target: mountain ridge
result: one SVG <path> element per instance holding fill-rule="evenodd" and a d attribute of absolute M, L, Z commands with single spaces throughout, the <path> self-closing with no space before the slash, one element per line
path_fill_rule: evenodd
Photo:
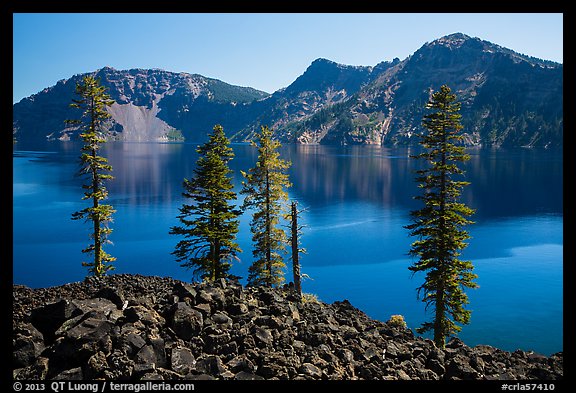
<path fill-rule="evenodd" d="M 221 121 L 224 126 L 238 127 L 244 124 L 238 107 L 254 100 L 268 96 L 268 94 L 249 87 L 234 86 L 213 78 L 208 78 L 201 75 L 157 69 L 147 69 L 135 68 L 127 70 L 118 70 L 107 66 L 89 73 L 77 74 L 22 100 L 14 105 L 13 131 L 26 130 L 29 135 L 17 135 L 17 138 L 33 138 L 42 135 L 49 139 L 68 140 L 78 136 L 78 129 L 64 127 L 64 119 L 79 117 L 79 112 L 69 108 L 69 104 L 74 97 L 75 84 L 85 75 L 93 75 L 101 80 L 102 84 L 115 102 L 107 111 L 113 116 L 109 128 L 109 139 L 118 139 L 132 141 L 162 140 L 170 130 L 177 129 L 190 134 L 203 132 L 206 127 L 212 127 L 214 117 L 227 117 Z M 42 105 L 33 105 L 39 101 Z"/>
<path fill-rule="evenodd" d="M 456 33 L 425 44 L 412 55 L 390 67 L 341 105 L 324 108 L 306 120 L 279 127 L 279 131 L 286 141 L 297 137 L 311 143 L 351 144 L 406 145 L 416 143 L 422 117 L 425 113 L 425 105 L 433 91 L 446 83 L 453 89 L 462 105 L 462 119 L 466 144 L 473 145 L 510 146 L 562 146 L 562 65 L 542 60 L 534 61 L 529 57 L 479 39 Z M 552 88 L 546 85 L 552 81 Z"/>
<path fill-rule="evenodd" d="M 562 77 L 563 65 L 521 54 L 496 44 L 460 33 L 453 33 L 426 43 L 404 60 L 383 61 L 373 66 L 355 66 L 340 64 L 325 58 L 318 58 L 290 85 L 271 94 L 248 87 L 236 86 L 197 74 L 151 69 L 116 70 L 107 66 L 88 74 L 98 75 L 117 104 L 109 110 L 114 119 L 109 126 L 109 139 L 130 140 L 165 140 L 170 130 L 179 130 L 188 140 L 202 141 L 214 124 L 220 123 L 235 141 L 249 141 L 262 124 L 274 129 L 279 140 L 290 143 L 408 145 L 416 143 L 425 106 L 430 94 L 445 83 L 451 87 L 462 104 L 462 119 L 466 145 L 501 146 L 563 146 Z M 77 74 L 14 104 L 13 134 L 18 139 L 46 138 L 67 140 L 77 138 L 77 130 L 65 128 L 63 120 L 76 114 L 67 107 L 74 95 L 71 82 L 86 74 Z"/>

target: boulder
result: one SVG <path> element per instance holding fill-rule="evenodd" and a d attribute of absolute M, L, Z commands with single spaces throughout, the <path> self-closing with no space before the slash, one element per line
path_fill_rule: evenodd
<path fill-rule="evenodd" d="M 164 325 L 165 321 L 163 317 L 158 314 L 154 309 L 147 308 L 141 305 L 136 305 L 125 308 L 123 312 L 128 322 L 132 322 L 132 323 L 140 321 L 147 326 Z"/>
<path fill-rule="evenodd" d="M 261 376 L 249 372 L 243 371 L 241 371 L 236 374 L 235 373 L 234 379 L 237 380 L 263 380 L 266 379 Z"/>
<path fill-rule="evenodd" d="M 77 367 L 75 368 L 63 371 L 53 378 L 55 380 L 83 380 L 83 373 L 81 367 Z"/>
<path fill-rule="evenodd" d="M 93 380 L 105 377 L 104 376 L 104 373 L 108 367 L 106 355 L 103 352 L 99 351 L 93 355 L 89 358 L 85 368 L 85 372 L 84 375 L 86 379 Z"/>
<path fill-rule="evenodd" d="M 68 339 L 79 343 L 96 342 L 107 336 L 112 328 L 113 324 L 100 315 L 96 314 L 92 314 L 78 324 L 68 330 L 65 337 Z"/>
<path fill-rule="evenodd" d="M 217 312 L 211 316 L 211 319 L 220 327 L 226 328 L 228 329 L 232 328 L 233 321 L 229 316 L 222 312 Z"/>
<path fill-rule="evenodd" d="M 221 376 L 227 369 L 219 357 L 214 355 L 210 355 L 197 360 L 195 366 L 195 372 L 202 374 L 207 374 L 216 377 Z"/>
<path fill-rule="evenodd" d="M 110 301 L 117 306 L 118 309 L 123 310 L 126 306 L 128 302 L 125 299 L 123 292 L 117 288 L 106 286 L 97 291 L 92 298 L 101 298 L 106 299 Z"/>
<path fill-rule="evenodd" d="M 211 315 L 212 311 L 209 303 L 202 303 L 195 305 L 193 308 L 198 311 L 201 312 L 204 318 L 208 318 Z"/>
<path fill-rule="evenodd" d="M 49 358 L 41 356 L 36 359 L 34 363 L 26 367 L 14 370 L 13 377 L 16 380 L 43 380 L 47 379 L 49 368 Z"/>
<path fill-rule="evenodd" d="M 447 361 L 446 366 L 445 377 L 446 379 L 469 380 L 479 379 L 480 373 L 470 366 L 469 359 L 459 354 L 458 354 Z"/>
<path fill-rule="evenodd" d="M 82 314 L 84 313 L 70 300 L 62 299 L 56 302 L 48 304 L 32 310 L 30 319 L 33 326 L 43 334 L 44 339 L 47 343 L 51 343 L 54 339 L 56 330 L 67 320 Z"/>
<path fill-rule="evenodd" d="M 270 330 L 265 328 L 260 327 L 256 327 L 254 334 L 256 341 L 259 345 L 259 346 L 264 347 L 271 346 L 273 341 L 273 336 Z"/>
<path fill-rule="evenodd" d="M 256 367 L 253 362 L 248 359 L 245 355 L 240 355 L 235 357 L 226 363 L 227 368 L 231 371 L 236 373 L 242 371 L 249 373 L 255 373 Z"/>
<path fill-rule="evenodd" d="M 171 354 L 171 369 L 176 372 L 182 375 L 185 375 L 191 372 L 195 367 L 196 361 L 192 353 L 189 348 L 183 347 L 179 347 L 177 348 L 173 348 Z"/>
<path fill-rule="evenodd" d="M 16 367 L 25 367 L 33 364 L 36 358 L 41 354 L 45 347 L 42 334 L 30 323 L 26 323 L 14 332 L 15 338 L 13 341 L 13 350 L 12 354 L 13 364 Z"/>
<path fill-rule="evenodd" d="M 171 326 L 177 336 L 184 340 L 189 340 L 193 337 L 199 334 L 203 326 L 203 315 L 198 311 L 193 309 L 184 302 L 179 302 L 172 306 L 171 311 L 172 316 L 171 321 Z"/>
<path fill-rule="evenodd" d="M 227 308 L 228 313 L 231 315 L 238 316 L 247 314 L 249 311 L 248 306 L 244 303 L 232 303 L 234 304 L 230 304 Z"/>
<path fill-rule="evenodd" d="M 145 345 L 146 345 L 146 341 L 144 337 L 136 331 L 131 332 L 121 336 L 119 340 L 120 342 L 125 343 L 126 349 L 126 353 L 131 354 L 138 351 Z"/>
<path fill-rule="evenodd" d="M 159 338 L 151 340 L 151 343 L 144 346 L 140 349 L 136 355 L 134 360 L 136 364 L 146 364 L 153 365 L 156 367 L 165 367 L 167 362 L 166 361 L 166 357 L 164 344 L 164 340 Z"/>
<path fill-rule="evenodd" d="M 303 363 L 301 367 L 300 367 L 298 371 L 302 374 L 316 379 L 320 379 L 322 376 L 322 370 L 316 366 L 312 364 L 308 363 Z"/>
<path fill-rule="evenodd" d="M 189 299 L 193 302 L 195 301 L 197 294 L 197 293 L 196 289 L 192 285 L 181 282 L 179 282 L 174 285 L 173 292 L 175 295 L 179 297 L 180 301 L 185 301 L 183 300 L 187 298 Z"/>

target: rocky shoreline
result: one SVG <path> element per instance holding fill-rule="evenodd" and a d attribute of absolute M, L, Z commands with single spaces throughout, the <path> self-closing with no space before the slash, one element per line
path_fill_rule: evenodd
<path fill-rule="evenodd" d="M 277 289 L 244 287 L 233 281 L 220 280 L 213 284 L 190 284 L 167 278 L 120 274 L 56 287 L 35 289 L 17 285 L 13 286 L 13 378 L 20 380 L 112 380 L 125 381 L 148 380 L 501 380 L 534 380 L 546 381 L 563 379 L 563 352 L 547 356 L 521 351 L 508 352 L 486 345 L 471 347 L 453 338 L 442 351 L 430 340 L 418 337 L 400 324 L 373 320 L 345 300 L 331 304 L 312 301 L 299 303 L 287 288 Z"/>

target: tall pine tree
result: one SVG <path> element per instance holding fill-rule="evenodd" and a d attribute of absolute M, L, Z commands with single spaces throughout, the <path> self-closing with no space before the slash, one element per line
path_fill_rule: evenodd
<path fill-rule="evenodd" d="M 254 244 L 253 255 L 255 260 L 249 269 L 248 285 L 278 286 L 284 282 L 284 274 L 283 269 L 285 265 L 282 255 L 285 251 L 287 240 L 286 233 L 280 227 L 280 221 L 287 213 L 288 194 L 284 189 L 291 186 L 287 172 L 290 163 L 280 159 L 278 149 L 282 144 L 272 139 L 272 131 L 267 127 L 261 127 L 261 132 L 256 135 L 255 141 L 252 141 L 252 145 L 258 147 L 258 158 L 255 167 L 251 168 L 248 173 L 242 172 L 245 179 L 241 193 L 246 195 L 243 205 L 243 209 L 250 208 L 254 209 L 251 225 L 252 239 Z"/>
<path fill-rule="evenodd" d="M 461 189 L 470 183 L 459 179 L 465 173 L 457 165 L 470 159 L 463 146 L 457 144 L 462 140 L 460 106 L 450 88 L 444 84 L 438 92 L 434 92 L 426 107 L 432 112 L 424 116 L 423 125 L 428 131 L 421 136 L 420 144 L 425 151 L 412 157 L 425 161 L 424 169 L 418 170 L 416 179 L 423 193 L 415 198 L 423 202 L 424 206 L 420 209 L 411 212 L 413 223 L 405 227 L 410 230 L 410 235 L 418 238 L 411 246 L 410 255 L 419 259 L 409 268 L 413 273 L 426 272 L 425 282 L 417 290 L 427 308 L 432 305 L 435 310 L 433 321 L 424 323 L 417 331 L 421 333 L 433 331 L 434 341 L 439 348 L 444 348 L 447 337 L 460 331 L 460 325 L 469 323 L 471 312 L 463 307 L 469 302 L 464 289 L 478 287 L 473 281 L 477 276 L 473 272 L 472 262 L 458 259 L 461 252 L 467 245 L 465 241 L 471 236 L 462 227 L 474 223 L 466 218 L 475 212 L 459 201 Z"/>
<path fill-rule="evenodd" d="M 193 202 L 189 204 L 183 204 L 178 217 L 182 225 L 171 228 L 170 234 L 183 236 L 184 240 L 178 242 L 173 253 L 183 268 L 194 268 L 194 275 L 210 281 L 229 277 L 230 263 L 241 251 L 235 240 L 239 225 L 238 217 L 241 212 L 230 202 L 236 200 L 236 196 L 230 176 L 231 171 L 228 164 L 234 157 L 233 151 L 229 146 L 230 142 L 220 125 L 215 125 L 208 141 L 197 149 L 199 155 L 194 172 L 194 176 L 190 179 L 185 179 L 183 184 L 184 188 L 183 196 Z"/>
<path fill-rule="evenodd" d="M 105 87 L 101 86 L 99 81 L 92 76 L 86 76 L 76 86 L 76 93 L 80 99 L 74 99 L 70 106 L 84 111 L 81 119 L 71 120 L 65 120 L 69 124 L 78 126 L 83 129 L 80 136 L 84 144 L 81 150 L 81 168 L 78 173 L 89 178 L 89 182 L 83 185 L 84 193 L 83 199 L 92 201 L 92 205 L 72 214 L 72 220 L 83 219 L 93 222 L 93 230 L 90 236 L 93 242 L 81 252 L 94 255 L 93 262 L 83 262 L 83 266 L 88 267 L 90 273 L 96 276 L 101 276 L 114 269 L 112 262 L 117 259 L 104 251 L 103 245 L 110 242 L 106 240 L 112 231 L 108 224 L 112 221 L 112 216 L 115 211 L 111 205 L 100 203 L 109 195 L 104 183 L 114 177 L 108 173 L 113 171 L 106 158 L 98 155 L 98 151 L 105 140 L 103 133 L 105 121 L 111 117 L 106 111 L 106 107 L 115 103 L 105 91 Z"/>

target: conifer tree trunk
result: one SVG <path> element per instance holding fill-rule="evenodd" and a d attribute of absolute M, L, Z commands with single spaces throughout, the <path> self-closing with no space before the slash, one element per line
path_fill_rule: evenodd
<path fill-rule="evenodd" d="M 271 287 L 272 285 L 272 277 L 273 273 L 272 270 L 271 243 L 271 239 L 272 235 L 271 232 L 270 197 L 270 186 L 269 173 L 266 169 L 266 178 L 265 182 L 266 188 L 266 194 L 265 207 L 266 215 L 265 219 L 266 223 L 265 235 L 266 239 L 266 251 L 265 255 L 266 261 L 266 286 Z"/>
<path fill-rule="evenodd" d="M 292 256 L 293 270 L 294 286 L 296 294 L 300 298 L 302 297 L 301 280 L 301 276 L 299 259 L 298 222 L 298 218 L 297 203 L 293 201 L 291 204 L 291 246 Z"/>

